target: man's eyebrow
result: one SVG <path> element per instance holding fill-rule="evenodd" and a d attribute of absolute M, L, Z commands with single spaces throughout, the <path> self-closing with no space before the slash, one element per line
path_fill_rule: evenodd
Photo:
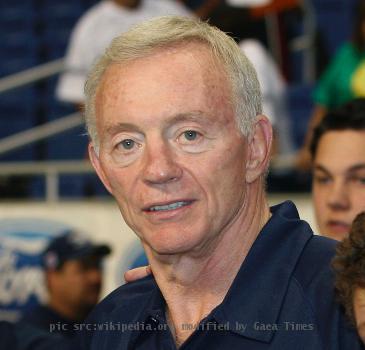
<path fill-rule="evenodd" d="M 365 163 L 358 163 L 360 164 L 356 164 L 352 166 L 348 169 L 348 172 L 355 172 L 361 170 L 365 170 Z"/>
<path fill-rule="evenodd" d="M 315 171 L 319 171 L 323 172 L 327 174 L 331 174 L 330 173 L 324 166 L 320 165 L 314 165 L 314 166 L 313 170 Z"/>
<path fill-rule="evenodd" d="M 122 122 L 124 123 L 119 123 L 107 126 L 106 129 L 107 134 L 112 135 L 122 131 L 133 131 L 140 132 L 140 129 L 135 125 L 131 123 L 126 123 Z"/>
<path fill-rule="evenodd" d="M 348 169 L 345 171 L 348 173 L 352 173 L 361 170 L 365 170 L 365 163 L 360 163 L 352 166 Z M 330 173 L 324 166 L 320 165 L 315 165 L 313 169 L 315 171 L 320 171 L 325 173 L 329 175 L 331 175 Z"/>
<path fill-rule="evenodd" d="M 204 113 L 200 111 L 191 111 L 193 112 L 181 113 L 177 114 L 165 120 L 164 124 L 168 127 L 175 124 L 188 121 L 193 122 L 198 122 L 206 125 L 210 125 L 214 124 L 214 120 L 204 117 Z M 107 134 L 112 135 L 122 131 L 129 131 L 142 132 L 140 128 L 136 125 L 132 123 L 121 122 L 116 124 L 106 126 L 106 130 Z"/>
<path fill-rule="evenodd" d="M 204 113 L 201 111 L 191 111 L 193 112 L 184 113 L 180 113 L 167 120 L 166 119 L 166 124 L 169 125 L 177 124 L 177 123 L 189 121 L 193 122 L 197 122 L 208 125 L 214 124 L 214 120 L 209 119 L 211 118 L 204 117 Z"/>

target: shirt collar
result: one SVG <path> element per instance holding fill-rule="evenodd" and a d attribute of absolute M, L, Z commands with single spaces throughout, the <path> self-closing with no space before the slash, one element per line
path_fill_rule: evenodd
<path fill-rule="evenodd" d="M 106 322 L 110 321 L 116 324 L 120 323 L 121 315 L 128 315 L 128 321 L 127 326 L 132 325 L 133 327 L 124 331 L 124 337 L 119 337 L 117 332 L 113 332 L 112 334 L 118 336 L 118 345 L 120 349 L 128 349 L 128 344 L 132 344 L 140 335 L 144 327 L 148 324 L 153 328 L 159 323 L 164 314 L 165 305 L 165 301 L 159 288 L 154 278 L 150 275 L 137 281 L 136 283 L 148 285 L 148 291 L 141 289 L 140 293 L 135 293 L 133 300 L 131 300 L 127 303 L 122 299 L 118 307 L 113 308 L 113 309 L 109 315 L 108 310 L 104 310 L 104 312 L 106 319 L 102 319 L 102 322 Z"/>
<path fill-rule="evenodd" d="M 213 311 L 214 318 L 221 323 L 229 322 L 231 331 L 243 336 L 266 342 L 269 342 L 274 334 L 275 330 L 263 330 L 253 327 L 255 322 L 272 325 L 277 322 L 281 308 L 289 283 L 292 274 L 298 260 L 307 242 L 313 234 L 308 224 L 304 221 L 299 220 L 299 216 L 295 206 L 292 202 L 288 201 L 271 208 L 272 216 L 263 228 L 251 248 L 223 302 Z M 248 327 L 237 327 L 237 323 Z"/>

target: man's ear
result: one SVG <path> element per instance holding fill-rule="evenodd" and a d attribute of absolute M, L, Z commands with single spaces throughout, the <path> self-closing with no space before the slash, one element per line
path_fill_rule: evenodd
<path fill-rule="evenodd" d="M 99 157 L 92 142 L 90 142 L 88 146 L 88 151 L 90 160 L 97 174 L 104 185 L 108 191 L 112 194 L 112 192 L 110 184 L 102 168 Z"/>
<path fill-rule="evenodd" d="M 45 275 L 44 273 L 45 279 L 45 283 L 47 287 L 48 290 L 52 290 L 51 289 L 53 285 L 52 280 L 52 270 L 51 272 L 48 268 L 46 271 L 45 269 Z"/>
<path fill-rule="evenodd" d="M 268 167 L 270 159 L 271 150 L 273 134 L 272 126 L 270 122 L 267 117 L 263 115 L 256 116 L 256 119 L 253 127 L 252 134 L 248 138 L 248 157 L 246 165 L 246 180 L 249 184 L 253 182 L 263 174 L 265 173 Z"/>

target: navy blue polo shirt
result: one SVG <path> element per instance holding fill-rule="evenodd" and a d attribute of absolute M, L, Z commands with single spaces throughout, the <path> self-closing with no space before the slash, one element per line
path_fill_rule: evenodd
<path fill-rule="evenodd" d="M 61 335 L 67 337 L 71 337 L 75 336 L 75 329 L 77 328 L 77 324 L 82 322 L 82 320 L 77 321 L 67 319 L 54 310 L 48 306 L 44 305 L 39 305 L 24 315 L 20 321 L 22 323 L 26 323 L 47 333 L 50 335 Z"/>
<path fill-rule="evenodd" d="M 295 205 L 289 201 L 271 208 L 272 216 L 255 241 L 222 303 L 197 325 L 183 325 L 193 330 L 192 334 L 179 349 L 184 350 L 220 350 L 224 349 L 235 350 L 247 349 L 251 350 L 272 349 L 284 350 L 363 349 L 354 329 L 349 326 L 344 317 L 342 310 L 335 300 L 333 284 L 333 275 L 329 265 L 335 250 L 335 241 L 314 235 L 306 222 L 300 220 Z M 165 312 L 165 301 L 153 277 L 149 276 L 143 279 L 120 287 L 103 300 L 94 310 L 84 325 L 78 340 L 78 349 L 97 350 L 116 349 L 161 350 L 177 349 L 166 321 Z"/>

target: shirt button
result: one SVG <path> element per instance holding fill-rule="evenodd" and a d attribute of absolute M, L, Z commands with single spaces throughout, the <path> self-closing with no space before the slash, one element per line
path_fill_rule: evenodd
<path fill-rule="evenodd" d="M 153 317 L 150 317 L 151 322 L 156 325 L 159 324 L 159 320 L 158 322 L 157 318 Z"/>

